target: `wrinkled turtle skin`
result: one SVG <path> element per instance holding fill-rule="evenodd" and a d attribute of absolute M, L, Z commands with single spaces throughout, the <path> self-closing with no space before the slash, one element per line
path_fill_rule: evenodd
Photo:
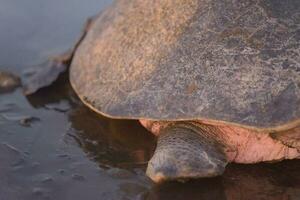
<path fill-rule="evenodd" d="M 156 182 L 222 175 L 228 162 L 251 163 L 300 158 L 300 0 L 159 0 L 118 0 L 93 20 L 73 55 L 70 71 L 70 81 L 74 89 L 85 104 L 95 111 L 109 117 L 127 119 L 139 119 L 143 126 L 158 136 L 157 148 L 148 164 L 147 175 Z"/>
<path fill-rule="evenodd" d="M 107 116 L 118 118 L 169 120 L 205 119 L 228 122 L 261 129 L 284 129 L 293 127 L 299 124 L 300 110 L 300 0 L 262 0 L 258 1 L 246 0 L 237 1 L 229 0 L 167 0 L 157 1 L 125 0 L 116 2 L 98 17 L 77 50 L 72 63 L 70 76 L 72 85 L 83 100 L 96 110 Z"/>

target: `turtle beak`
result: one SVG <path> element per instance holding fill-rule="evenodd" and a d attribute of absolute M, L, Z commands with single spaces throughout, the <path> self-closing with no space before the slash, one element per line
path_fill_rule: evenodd
<path fill-rule="evenodd" d="M 149 161 L 146 173 L 154 182 L 158 183 L 170 180 L 182 180 L 207 177 L 212 177 L 220 175 L 224 172 L 227 161 L 225 154 L 216 142 L 212 142 L 207 136 L 208 132 L 204 133 L 202 129 L 198 131 L 198 127 L 189 128 L 189 126 L 180 126 L 174 125 L 163 130 L 158 139 L 158 143 L 154 154 L 150 161 Z M 202 135 L 205 134 L 205 137 Z"/>

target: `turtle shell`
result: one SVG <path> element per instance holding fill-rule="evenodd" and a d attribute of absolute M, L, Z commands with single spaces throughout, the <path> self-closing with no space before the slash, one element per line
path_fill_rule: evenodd
<path fill-rule="evenodd" d="M 95 21 L 75 53 L 70 72 L 71 83 L 81 99 L 94 110 L 107 116 L 114 118 L 165 120 L 204 120 L 237 124 L 242 126 L 253 127 L 260 130 L 271 129 L 286 129 L 300 125 L 300 0 L 159 0 L 119 0 L 105 10 Z"/>

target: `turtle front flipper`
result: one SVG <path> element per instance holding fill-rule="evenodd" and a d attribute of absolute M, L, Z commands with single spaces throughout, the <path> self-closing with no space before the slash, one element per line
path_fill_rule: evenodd
<path fill-rule="evenodd" d="M 210 130 L 197 125 L 197 126 L 190 123 L 175 123 L 162 130 L 163 131 L 159 134 L 157 146 L 153 156 L 149 162 L 146 174 L 155 182 L 160 182 L 168 180 L 182 180 L 194 178 L 212 177 L 220 175 L 223 173 L 228 162 L 223 149 L 222 144 L 214 139 L 215 135 Z"/>
<path fill-rule="evenodd" d="M 95 17 L 90 17 L 86 22 L 80 36 L 75 43 L 72 48 L 68 50 L 60 55 L 53 56 L 48 59 L 42 63 L 34 67 L 29 68 L 24 72 L 24 76 L 22 78 L 23 86 L 23 90 L 25 95 L 30 95 L 36 93 L 40 89 L 50 85 L 58 79 L 59 75 L 67 71 L 72 61 L 74 55 L 77 49 L 81 42 L 85 37 L 93 23 Z"/>

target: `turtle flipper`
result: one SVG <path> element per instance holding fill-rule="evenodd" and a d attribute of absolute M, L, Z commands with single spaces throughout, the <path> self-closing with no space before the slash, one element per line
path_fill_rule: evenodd
<path fill-rule="evenodd" d="M 211 137 L 209 131 L 190 124 L 175 124 L 166 128 L 165 128 L 159 136 L 157 146 L 154 154 L 148 164 L 147 170 L 147 174 L 153 181 L 158 182 L 169 180 L 175 180 L 197 178 L 208 177 L 212 177 L 220 175 L 223 173 L 228 162 L 222 149 L 222 144 L 219 143 Z"/>
<path fill-rule="evenodd" d="M 50 85 L 57 80 L 60 74 L 61 74 L 68 70 L 69 67 L 73 58 L 74 54 L 81 42 L 85 37 L 90 28 L 94 21 L 94 17 L 90 17 L 86 22 L 80 36 L 75 43 L 72 48 L 68 50 L 60 55 L 53 56 L 44 62 L 37 66 L 27 69 L 22 78 L 23 86 L 23 90 L 25 95 L 29 95 L 33 94 L 40 89 Z"/>

